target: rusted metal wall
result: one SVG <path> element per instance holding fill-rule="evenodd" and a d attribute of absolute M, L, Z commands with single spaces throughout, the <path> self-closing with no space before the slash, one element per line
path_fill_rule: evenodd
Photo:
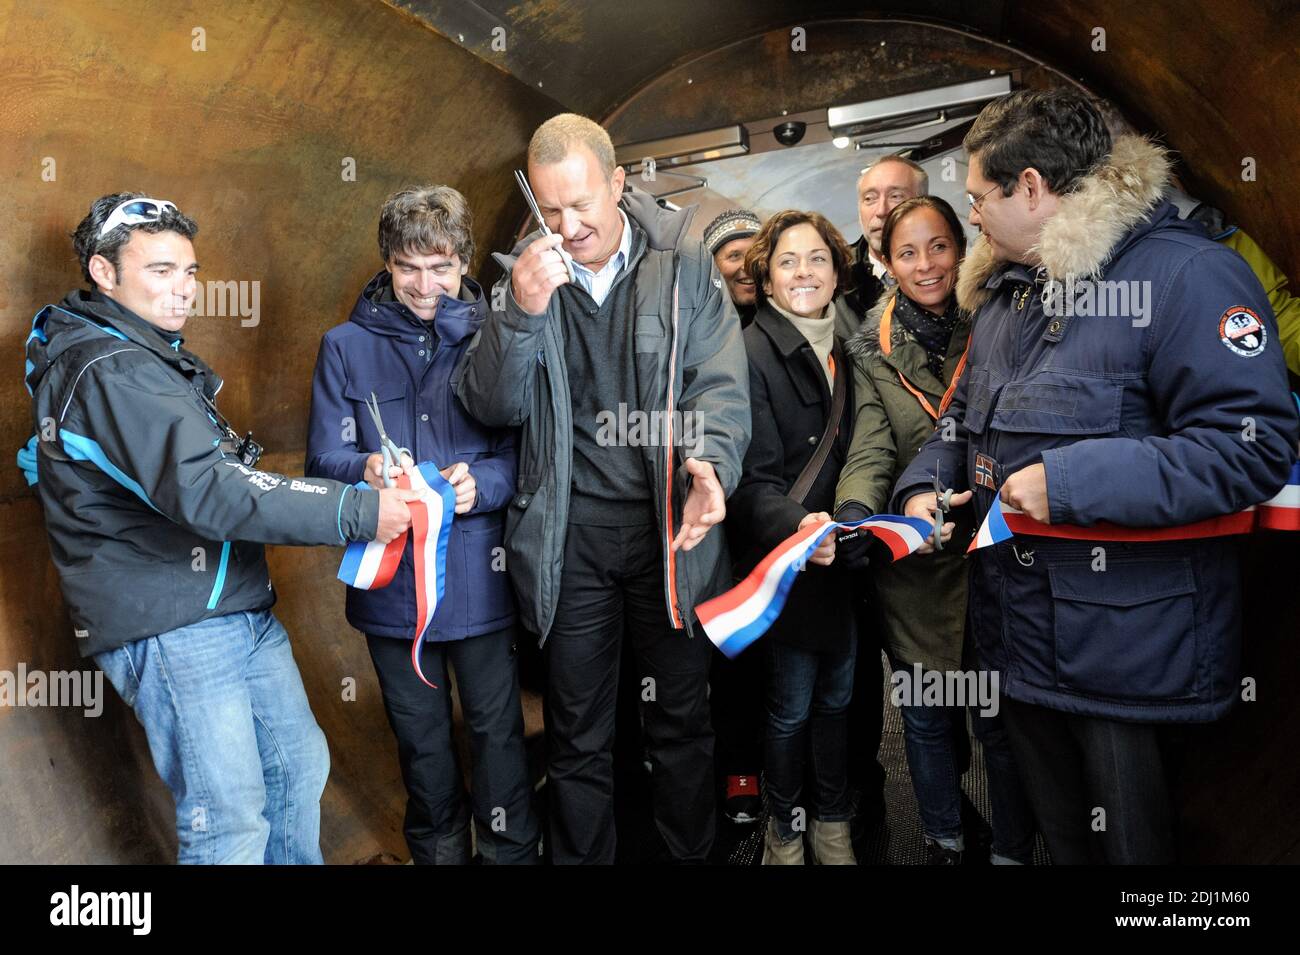
<path fill-rule="evenodd" d="M 1295 171 L 1300 145 L 1296 90 L 1300 75 L 1300 5 L 1286 0 L 1251 0 L 1226 5 L 1209 0 L 1169 0 L 1145 3 L 1099 0 L 1087 3 L 1012 3 L 1007 21 L 1018 42 L 1087 81 L 1098 92 L 1112 99 L 1180 153 L 1189 171 L 1189 190 L 1226 210 L 1296 282 L 1300 280 L 1300 178 Z M 1254 159 L 1253 180 L 1243 179 L 1243 160 Z"/>
<path fill-rule="evenodd" d="M 321 333 L 344 319 L 365 280 L 380 267 L 375 238 L 378 209 L 386 194 L 409 182 L 438 181 L 458 186 L 471 201 L 483 257 L 523 211 L 510 177 L 532 129 L 559 106 L 379 0 L 244 2 L 5 2 L 0 2 L 0 171 L 0 262 L 0 353 L 8 355 L 0 393 L 0 669 L 66 670 L 80 665 L 47 550 L 39 505 L 13 465 L 13 454 L 31 432 L 21 353 L 33 313 L 82 283 L 67 235 L 97 195 L 126 188 L 172 199 L 199 221 L 200 278 L 260 282 L 260 321 L 238 316 L 194 318 L 186 328 L 187 343 L 226 377 L 222 407 L 237 427 L 251 428 L 269 449 L 268 466 L 301 474 L 312 369 Z M 98 719 L 67 709 L 0 708 L 0 861 L 166 861 L 175 853 L 170 800 L 154 774 L 136 721 L 106 685 L 108 702 Z M 289 629 L 314 709 L 331 742 L 334 769 L 324 805 L 323 839 L 327 860 L 346 863 L 382 850 L 405 855 L 400 833 L 403 799 L 393 745 L 364 643 L 342 618 L 342 589 L 333 579 L 338 550 L 272 549 L 271 566 L 281 598 L 277 611 Z M 358 702 L 341 701 L 341 680 L 356 678 Z M 344 160 L 355 159 L 355 181 L 344 180 Z M 197 28 L 207 49 L 195 50 Z"/>

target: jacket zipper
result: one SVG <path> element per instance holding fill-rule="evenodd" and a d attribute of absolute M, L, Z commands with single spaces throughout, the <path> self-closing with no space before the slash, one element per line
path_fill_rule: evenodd
<path fill-rule="evenodd" d="M 673 452 L 674 441 L 673 426 L 673 416 L 675 405 L 675 375 L 677 354 L 679 309 L 679 267 L 674 262 L 674 274 L 671 324 L 672 328 L 668 374 L 665 457 L 664 539 L 665 553 L 665 593 L 670 621 L 674 629 L 683 629 L 684 625 L 678 603 L 676 584 L 676 564 L 672 544 L 674 536 L 672 504 Z"/>

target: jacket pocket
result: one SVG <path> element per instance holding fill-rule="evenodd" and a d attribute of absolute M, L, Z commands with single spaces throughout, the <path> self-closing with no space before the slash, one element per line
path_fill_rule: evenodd
<path fill-rule="evenodd" d="M 992 416 L 992 425 L 997 430 L 1007 432 L 1071 435 L 1103 435 L 1119 431 L 1123 390 L 1123 382 L 1102 378 L 1048 372 L 1038 374 L 1025 381 L 1008 383 L 1000 390 Z"/>
<path fill-rule="evenodd" d="M 663 349 L 667 336 L 664 319 L 658 314 L 637 314 L 635 318 L 634 331 L 634 349 L 636 353 L 649 353 L 658 352 Z"/>
<path fill-rule="evenodd" d="M 548 547 L 547 526 L 547 510 L 551 505 L 547 485 L 530 483 L 529 487 L 522 486 L 512 499 L 506 510 L 504 542 L 507 556 L 507 573 L 518 600 L 518 609 L 527 628 L 539 633 L 541 627 L 540 615 L 543 611 L 544 600 L 543 587 L 548 564 L 556 558 L 552 547 Z"/>
<path fill-rule="evenodd" d="M 148 649 L 145 645 L 151 642 L 153 638 L 144 638 L 94 655 L 95 662 L 104 672 L 127 706 L 133 709 L 140 690 L 141 681 L 140 676 L 143 670 L 143 658 Z"/>
<path fill-rule="evenodd" d="M 379 412 L 389 437 L 401 447 L 411 447 L 408 423 L 407 388 L 403 383 L 385 379 L 381 379 L 371 382 L 358 382 L 348 381 L 344 387 L 344 397 L 360 409 L 356 422 L 359 447 L 379 450 L 378 433 L 369 413 L 364 409 L 373 393 L 379 405 Z"/>
<path fill-rule="evenodd" d="M 1166 560 L 1111 561 L 1106 571 L 1094 571 L 1088 562 L 1055 563 L 1048 568 L 1053 607 L 1058 685 L 1091 695 L 1157 701 L 1182 700 L 1195 697 L 1196 647 L 1195 583 L 1189 558 Z"/>
<path fill-rule="evenodd" d="M 469 528 L 460 535 L 469 603 L 466 616 L 466 627 L 474 629 L 510 615 L 514 610 L 510 592 L 500 522 L 494 521 L 492 526 Z"/>
<path fill-rule="evenodd" d="M 983 434 L 986 430 L 993 405 L 997 397 L 1001 380 L 985 369 L 978 369 L 971 372 L 971 376 L 967 385 L 966 402 L 963 424 L 967 431 L 973 434 Z"/>

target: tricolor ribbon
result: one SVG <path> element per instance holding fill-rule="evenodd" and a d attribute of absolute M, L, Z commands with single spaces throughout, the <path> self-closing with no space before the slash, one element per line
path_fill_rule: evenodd
<path fill-rule="evenodd" d="M 411 515 L 411 529 L 385 545 L 375 542 L 352 541 L 346 548 L 337 577 L 348 585 L 363 590 L 379 589 L 390 584 L 399 565 L 409 536 L 413 536 L 413 548 L 417 620 L 411 654 L 412 665 L 421 681 L 431 688 L 438 688 L 424 676 L 420 663 L 420 656 L 426 632 L 444 592 L 447 550 L 455 506 L 455 490 L 432 463 L 426 462 L 403 473 L 397 480 L 397 486 L 423 493 L 421 499 L 408 502 Z"/>
<path fill-rule="evenodd" d="M 906 556 L 919 548 L 931 534 L 934 525 L 921 519 L 891 515 L 877 515 L 851 523 L 830 522 L 809 525 L 795 532 L 764 557 L 743 581 L 724 593 L 699 605 L 695 610 L 710 640 L 729 658 L 733 658 L 768 630 L 782 611 L 797 574 L 806 566 L 807 560 L 827 536 L 834 533 L 861 529 L 875 536 L 887 545 L 894 561 Z"/>
<path fill-rule="evenodd" d="M 1002 542 L 1018 534 L 1088 541 L 1154 542 L 1241 535 L 1260 529 L 1300 531 L 1300 462 L 1293 464 L 1287 484 L 1270 500 L 1238 512 L 1182 525 L 1154 528 L 1132 527 L 1103 522 L 1088 526 L 1043 523 L 1033 519 L 1002 501 L 999 493 L 969 547 L 967 553 Z"/>
<path fill-rule="evenodd" d="M 1292 466 L 1288 482 L 1276 496 L 1258 506 L 1258 526 L 1262 529 L 1289 531 L 1300 531 L 1300 461 L 1296 461 Z"/>

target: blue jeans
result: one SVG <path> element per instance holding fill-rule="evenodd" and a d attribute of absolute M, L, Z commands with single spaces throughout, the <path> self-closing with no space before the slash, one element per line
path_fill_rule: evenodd
<path fill-rule="evenodd" d="M 900 707 L 904 728 L 904 740 L 914 790 L 925 836 L 949 848 L 965 848 L 961 814 L 961 775 L 953 734 L 966 735 L 965 707 L 906 704 Z M 989 788 L 994 856 L 1028 865 L 1032 860 L 1035 831 L 1032 812 L 1022 787 L 1006 731 L 999 716 L 984 716 L 972 706 L 971 725 L 982 746 Z"/>
<path fill-rule="evenodd" d="M 767 644 L 767 725 L 764 754 L 766 788 L 777 830 L 783 842 L 791 840 L 798 832 L 794 825 L 797 809 L 804 809 L 802 816 L 810 815 L 802 801 L 805 752 L 811 755 L 812 798 L 811 815 L 824 822 L 841 822 L 850 820 L 852 809 L 848 785 L 847 740 L 847 712 L 852 697 L 856 650 L 856 635 L 846 654 L 821 654 L 769 640 Z"/>
<path fill-rule="evenodd" d="M 269 611 L 228 614 L 138 640 L 94 656 L 97 663 L 143 725 L 156 769 L 175 799 L 180 863 L 317 864 L 323 862 L 319 843 L 320 801 L 330 766 L 325 736 L 314 720 L 284 628 Z"/>

